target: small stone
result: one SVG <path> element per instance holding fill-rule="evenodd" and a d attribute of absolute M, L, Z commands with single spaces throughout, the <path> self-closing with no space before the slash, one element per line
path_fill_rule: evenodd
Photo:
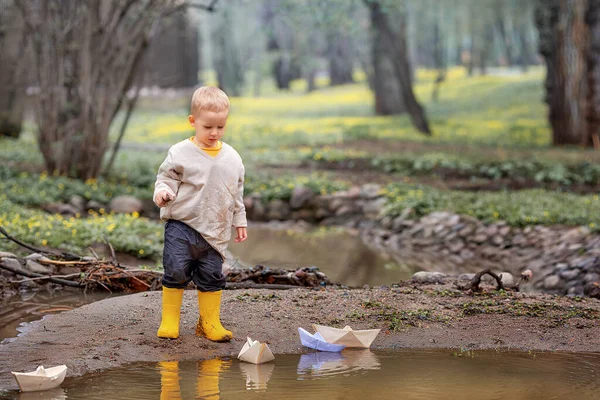
<path fill-rule="evenodd" d="M 40 261 L 49 261 L 49 258 L 46 257 L 38 253 L 33 253 L 25 257 L 25 260 Z"/>
<path fill-rule="evenodd" d="M 514 285 L 514 278 L 512 274 L 508 272 L 503 272 L 499 274 L 499 276 L 503 285 L 509 287 Z"/>
<path fill-rule="evenodd" d="M 22 271 L 23 269 L 22 265 L 21 264 L 17 259 L 13 258 L 10 258 L 4 257 L 0 259 L 0 262 L 10 268 Z"/>
<path fill-rule="evenodd" d="M 471 281 L 475 276 L 475 274 L 473 273 L 463 273 L 458 276 L 458 280 L 461 281 Z"/>
<path fill-rule="evenodd" d="M 369 183 L 371 184 L 366 184 L 361 187 L 360 192 L 360 196 L 366 199 L 373 199 L 381 196 L 380 195 L 381 186 L 377 184 Z"/>
<path fill-rule="evenodd" d="M 578 285 L 568 289 L 568 291 L 567 295 L 571 297 L 583 297 L 584 295 L 584 286 Z"/>
<path fill-rule="evenodd" d="M 420 283 L 428 283 L 443 284 L 446 276 L 445 274 L 438 272 L 433 272 L 422 271 L 414 273 L 411 279 L 415 282 Z"/>
<path fill-rule="evenodd" d="M 17 256 L 12 253 L 8 252 L 1 252 L 0 250 L 0 259 L 3 258 L 17 258 Z"/>
<path fill-rule="evenodd" d="M 558 275 L 552 275 L 547 277 L 546 277 L 543 284 L 544 288 L 549 290 L 558 289 L 562 287 L 563 283 Z"/>
<path fill-rule="evenodd" d="M 116 213 L 133 213 L 135 212 L 140 213 L 143 209 L 143 205 L 142 201 L 137 198 L 133 196 L 125 195 L 114 197 L 109 204 L 109 209 Z"/>
<path fill-rule="evenodd" d="M 504 244 L 504 239 L 503 237 L 499 235 L 494 235 L 491 240 L 492 244 L 497 245 L 495 246 L 500 246 Z"/>
<path fill-rule="evenodd" d="M 72 195 L 69 201 L 69 204 L 76 208 L 80 213 L 86 210 L 86 205 L 87 201 L 82 197 L 78 195 Z"/>
<path fill-rule="evenodd" d="M 315 193 L 310 189 L 302 185 L 298 185 L 293 189 L 290 201 L 290 207 L 294 210 L 300 209 L 309 203 L 315 197 Z"/>
<path fill-rule="evenodd" d="M 467 249 L 463 249 L 460 253 L 460 257 L 466 260 L 466 259 L 470 259 L 474 257 L 474 253 L 471 251 Z"/>
<path fill-rule="evenodd" d="M 465 246 L 464 242 L 460 241 L 456 241 L 449 244 L 449 250 L 454 253 L 457 253 L 462 250 Z"/>
<path fill-rule="evenodd" d="M 34 273 L 45 275 L 50 274 L 52 273 L 52 269 L 48 267 L 42 265 L 34 261 L 29 259 L 30 260 L 26 260 L 26 269 Z"/>
<path fill-rule="evenodd" d="M 584 288 L 584 294 L 587 296 L 594 298 L 600 299 L 600 282 L 591 282 L 587 284 L 586 284 Z"/>
<path fill-rule="evenodd" d="M 584 282 L 587 283 L 595 282 L 600 280 L 600 274 L 596 273 L 587 273 L 584 278 Z"/>
<path fill-rule="evenodd" d="M 106 207 L 100 203 L 94 200 L 90 200 L 87 204 L 87 209 L 90 210 L 97 212 L 98 212 L 102 209 L 106 209 Z"/>
<path fill-rule="evenodd" d="M 564 271 L 563 271 L 559 274 L 561 278 L 565 279 L 565 280 L 569 281 L 575 278 L 580 274 L 580 270 L 576 269 L 569 269 Z"/>
<path fill-rule="evenodd" d="M 471 239 L 471 240 L 477 243 L 482 243 L 486 241 L 487 240 L 487 236 L 484 234 L 479 234 L 475 236 Z"/>

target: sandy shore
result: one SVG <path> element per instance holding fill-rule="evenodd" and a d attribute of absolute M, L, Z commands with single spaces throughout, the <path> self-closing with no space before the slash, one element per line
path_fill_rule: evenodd
<path fill-rule="evenodd" d="M 18 388 L 9 372 L 33 370 L 39 365 L 50 366 L 65 363 L 69 368 L 68 377 L 118 366 L 137 361 L 185 360 L 237 355 L 247 335 L 268 343 L 275 354 L 305 352 L 300 344 L 296 328 L 301 327 L 312 331 L 311 324 L 316 323 L 341 327 L 349 325 L 356 329 L 381 328 L 381 332 L 373 344 L 373 349 L 400 348 L 444 348 L 457 350 L 506 349 L 545 351 L 600 352 L 600 300 L 568 298 L 539 294 L 490 292 L 473 296 L 454 290 L 450 282 L 445 285 L 414 285 L 407 283 L 400 286 L 353 290 L 338 289 L 250 290 L 229 290 L 224 292 L 222 317 L 223 325 L 234 332 L 235 338 L 231 343 L 214 343 L 194 335 L 197 307 L 195 290 L 185 291 L 180 338 L 176 340 L 158 339 L 155 334 L 160 321 L 161 292 L 141 293 L 104 300 L 67 312 L 49 316 L 33 324 L 28 332 L 10 342 L 0 346 L 0 390 Z"/>

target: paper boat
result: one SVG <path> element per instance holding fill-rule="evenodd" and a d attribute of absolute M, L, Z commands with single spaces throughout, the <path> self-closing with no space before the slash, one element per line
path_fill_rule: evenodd
<path fill-rule="evenodd" d="M 11 372 L 16 380 L 21 391 L 24 392 L 40 391 L 52 389 L 58 387 L 63 381 L 66 375 L 67 369 L 66 365 L 60 365 L 46 369 L 42 366 L 39 366 L 36 371 L 27 373 Z"/>
<path fill-rule="evenodd" d="M 342 344 L 348 347 L 369 348 L 371 344 L 379 333 L 381 329 L 363 330 L 354 330 L 350 327 L 346 326 L 342 329 L 313 324 L 313 329 L 323 337 L 326 342 L 337 344 Z"/>
<path fill-rule="evenodd" d="M 302 345 L 307 347 L 321 351 L 332 352 L 339 352 L 343 350 L 346 346 L 343 344 L 335 344 L 329 343 L 322 337 L 320 333 L 311 334 L 307 331 L 302 328 L 298 328 L 300 338 Z"/>
<path fill-rule="evenodd" d="M 267 344 L 255 341 L 248 337 L 246 342 L 238 355 L 239 360 L 255 364 L 260 364 L 268 362 L 274 360 L 274 357 L 272 353 Z"/>

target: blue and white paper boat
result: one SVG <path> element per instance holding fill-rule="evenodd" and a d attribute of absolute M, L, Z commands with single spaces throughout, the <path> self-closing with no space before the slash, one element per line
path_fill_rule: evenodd
<path fill-rule="evenodd" d="M 339 352 L 343 350 L 346 346 L 343 344 L 335 344 L 329 343 L 322 337 L 320 333 L 311 334 L 303 328 L 298 328 L 300 339 L 303 346 L 321 351 L 334 352 Z"/>

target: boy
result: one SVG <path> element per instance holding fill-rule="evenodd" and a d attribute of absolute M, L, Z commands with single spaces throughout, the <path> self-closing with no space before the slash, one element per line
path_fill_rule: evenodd
<path fill-rule="evenodd" d="M 244 168 L 241 157 L 232 147 L 220 141 L 224 134 L 230 106 L 227 94 L 215 87 L 201 87 L 194 92 L 191 104 L 191 113 L 188 117 L 189 122 L 195 130 L 195 135 L 171 147 L 165 160 L 159 168 L 154 194 L 154 201 L 161 209 L 160 213 L 161 219 L 166 221 L 163 263 L 164 268 L 162 300 L 162 321 L 157 334 L 159 338 L 177 338 L 179 334 L 180 311 L 184 289 L 192 279 L 198 291 L 199 317 L 196 330 L 197 336 L 204 336 L 213 341 L 229 341 L 232 337 L 231 331 L 225 329 L 220 322 L 220 307 L 222 290 L 225 286 L 225 278 L 222 273 L 222 263 L 225 258 L 224 253 L 231 235 L 231 227 L 235 226 L 237 233 L 236 243 L 247 239 L 247 224 L 243 196 Z"/>

